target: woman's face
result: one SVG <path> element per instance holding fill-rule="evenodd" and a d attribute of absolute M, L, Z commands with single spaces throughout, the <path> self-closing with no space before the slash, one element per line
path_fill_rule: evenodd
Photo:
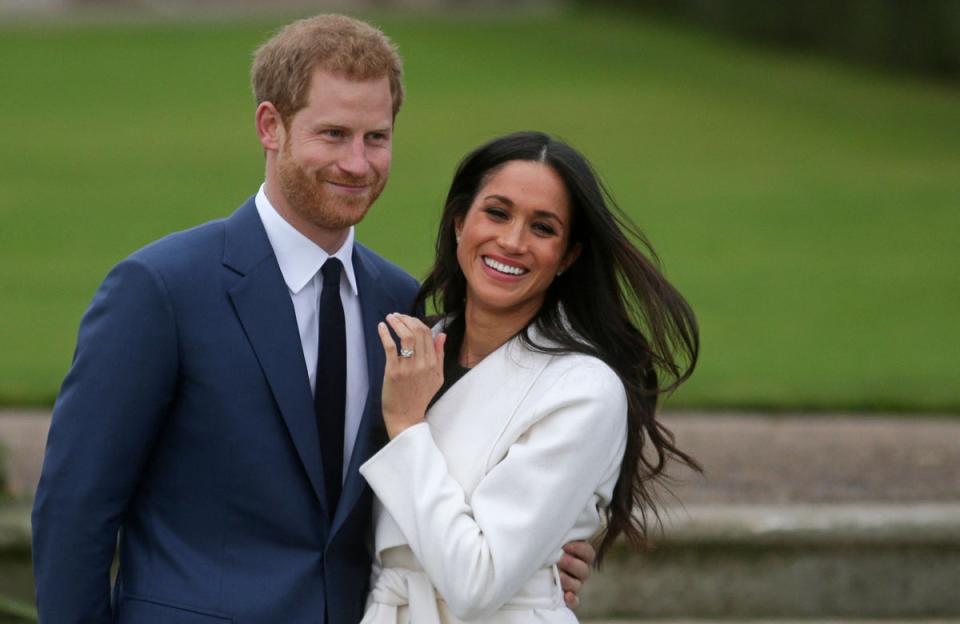
<path fill-rule="evenodd" d="M 580 252 L 578 246 L 568 250 L 572 214 L 569 195 L 561 177 L 549 166 L 538 161 L 508 161 L 491 175 L 479 189 L 465 216 L 455 223 L 458 239 L 457 258 L 467 282 L 467 307 L 479 306 L 493 313 L 533 317 L 541 306 L 547 289 L 559 272 L 566 269 Z"/>

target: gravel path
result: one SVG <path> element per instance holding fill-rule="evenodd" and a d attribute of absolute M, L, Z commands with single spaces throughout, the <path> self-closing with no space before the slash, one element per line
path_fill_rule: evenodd
<path fill-rule="evenodd" d="M 904 415 L 876 416 L 859 415 L 669 412 L 663 421 L 676 433 L 678 444 L 701 461 L 706 471 L 703 477 L 684 471 L 674 471 L 679 479 L 671 489 L 682 503 L 690 505 L 737 504 L 960 502 L 960 418 Z M 8 488 L 17 496 L 32 496 L 37 481 L 50 416 L 46 410 L 0 410 L 0 441 L 7 449 Z M 671 502 L 668 494 L 662 495 L 664 503 Z"/>
<path fill-rule="evenodd" d="M 676 433 L 678 444 L 699 459 L 706 469 L 703 477 L 687 472 L 677 472 L 682 480 L 672 490 L 684 504 L 799 503 L 846 503 L 879 502 L 885 503 L 960 502 L 960 418 L 906 415 L 886 416 L 842 415 L 699 413 L 669 413 L 663 421 Z"/>

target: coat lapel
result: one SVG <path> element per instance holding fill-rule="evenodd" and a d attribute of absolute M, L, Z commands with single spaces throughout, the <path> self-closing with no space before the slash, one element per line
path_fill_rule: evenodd
<path fill-rule="evenodd" d="M 513 337 L 485 358 L 459 381 L 455 383 L 433 405 L 426 414 L 434 431 L 442 431 L 449 427 L 462 425 L 449 423 L 459 414 L 464 412 L 463 405 L 482 405 L 486 417 L 478 419 L 471 415 L 469 419 L 488 431 L 496 429 L 498 420 L 508 421 L 531 387 L 553 356 L 532 350 L 525 345 L 519 337 Z M 542 339 L 535 329 L 531 327 L 530 332 L 536 343 L 554 345 Z M 434 328 L 434 334 L 441 330 L 439 326 Z"/>
<path fill-rule="evenodd" d="M 520 408 L 553 356 L 531 350 L 519 339 L 515 337 L 487 356 L 440 397 L 427 412 L 431 435 L 440 452 L 449 460 L 447 468 L 450 475 L 468 492 L 472 492 L 481 478 L 501 460 L 509 445 L 516 437 L 517 415 Z"/>
<path fill-rule="evenodd" d="M 367 397 L 355 445 L 352 453 L 343 488 L 331 531 L 336 534 L 367 485 L 359 473 L 359 466 L 386 442 L 387 437 L 380 409 L 380 400 L 385 360 L 383 349 L 377 331 L 377 325 L 390 312 L 408 312 L 397 308 L 398 304 L 388 295 L 379 282 L 380 272 L 368 258 L 362 247 L 357 246 L 354 251 L 353 260 L 362 315 L 369 385 Z"/>
<path fill-rule="evenodd" d="M 224 264 L 242 276 L 229 290 L 229 296 L 259 362 L 289 433 L 315 493 L 326 508 L 326 503 L 317 424 L 292 301 L 252 198 L 226 221 Z"/>

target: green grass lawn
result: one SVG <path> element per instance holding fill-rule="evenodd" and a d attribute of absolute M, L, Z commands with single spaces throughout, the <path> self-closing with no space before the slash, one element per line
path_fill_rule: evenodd
<path fill-rule="evenodd" d="M 777 53 L 630 16 L 583 13 L 521 20 L 390 17 L 377 20 L 398 43 L 406 62 L 408 99 L 398 121 L 393 174 L 386 192 L 359 230 L 361 239 L 421 277 L 429 264 L 440 205 L 456 162 L 467 150 L 497 134 L 530 127 L 561 135 L 590 156 L 617 199 L 651 237 L 669 275 L 689 298 L 700 317 L 703 345 L 700 369 L 673 401 L 686 406 L 938 410 L 960 413 L 960 244 L 960 89 L 788 53 Z M 108 268 L 136 248 L 168 232 L 227 214 L 255 191 L 262 177 L 262 155 L 255 137 L 247 73 L 251 52 L 280 22 L 0 27 L 0 332 L 0 404 L 50 403 L 69 364 L 79 318 Z"/>

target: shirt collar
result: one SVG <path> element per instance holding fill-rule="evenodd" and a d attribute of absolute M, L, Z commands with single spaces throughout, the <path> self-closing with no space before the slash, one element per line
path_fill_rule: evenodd
<path fill-rule="evenodd" d="M 345 241 L 334 254 L 329 254 L 285 220 L 275 209 L 265 194 L 265 184 L 261 186 L 255 198 L 256 207 L 277 260 L 285 282 L 293 294 L 299 293 L 316 274 L 331 255 L 341 261 L 349 285 L 355 296 L 358 292 L 352 259 L 354 242 L 354 226 L 350 227 Z"/>

